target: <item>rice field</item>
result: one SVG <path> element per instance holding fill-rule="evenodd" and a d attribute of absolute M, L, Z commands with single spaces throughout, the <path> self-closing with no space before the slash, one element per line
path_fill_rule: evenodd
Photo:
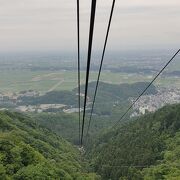
<path fill-rule="evenodd" d="M 77 72 L 73 71 L 45 71 L 15 70 L 11 71 L 5 70 L 7 71 L 0 71 L 0 92 L 18 92 L 24 90 L 36 90 L 44 93 L 50 91 L 55 90 L 59 91 L 60 90 L 71 90 L 77 86 Z M 152 76 L 146 75 L 133 74 L 119 73 L 114 73 L 107 71 L 103 71 L 101 75 L 101 81 L 114 84 L 129 83 L 133 83 L 141 81 L 149 81 L 153 78 L 153 74 Z M 171 77 L 167 78 L 164 78 L 160 77 L 156 82 L 155 84 L 161 86 L 166 86 L 172 85 L 178 87 L 180 87 L 180 79 L 178 78 Z M 92 72 L 90 75 L 90 81 L 92 81 L 96 80 L 97 76 L 97 72 Z M 81 84 L 83 84 L 85 80 L 85 72 L 81 72 Z"/>

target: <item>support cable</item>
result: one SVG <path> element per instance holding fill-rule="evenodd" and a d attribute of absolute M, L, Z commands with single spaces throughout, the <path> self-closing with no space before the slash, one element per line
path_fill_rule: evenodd
<path fill-rule="evenodd" d="M 82 123 L 82 127 L 81 132 L 82 130 L 81 137 L 81 146 L 83 145 L 83 141 L 84 129 L 85 120 L 86 110 L 87 96 L 88 88 L 89 78 L 90 64 L 91 60 L 92 44 L 93 39 L 94 25 L 95 18 L 96 8 L 96 0 L 92 0 L 91 9 L 90 27 L 89 34 L 89 39 L 88 52 L 87 63 L 86 78 L 85 89 L 84 104 L 83 119 Z"/>
<path fill-rule="evenodd" d="M 79 8 L 79 0 L 77 0 L 77 35 L 78 45 L 77 43 L 78 47 L 78 65 L 77 63 L 78 67 L 78 100 L 79 116 L 79 144 L 80 144 L 81 128 L 81 113 L 80 106 L 81 108 L 80 97 L 80 25 L 79 20 L 80 22 L 79 17 L 80 17 Z"/>
<path fill-rule="evenodd" d="M 106 34 L 106 36 L 104 44 L 103 51 L 102 55 L 99 69 L 98 76 L 95 89 L 93 101 L 92 106 L 90 117 L 87 131 L 86 137 L 88 136 L 89 132 L 92 119 L 92 116 L 94 108 L 96 97 L 99 84 L 100 77 L 102 69 L 103 61 L 104 61 L 104 57 L 106 49 L 107 43 L 108 38 L 111 24 L 113 13 L 115 4 L 115 0 L 113 0 L 111 10 L 109 19 L 108 26 Z"/>
<path fill-rule="evenodd" d="M 119 122 L 124 118 L 134 105 L 140 98 L 147 90 L 153 83 L 158 77 L 165 69 L 173 60 L 178 54 L 180 52 L 180 48 L 173 56 L 165 65 L 154 78 L 149 84 L 142 92 L 130 106 L 126 111 L 121 117 L 111 128 L 116 128 Z"/>

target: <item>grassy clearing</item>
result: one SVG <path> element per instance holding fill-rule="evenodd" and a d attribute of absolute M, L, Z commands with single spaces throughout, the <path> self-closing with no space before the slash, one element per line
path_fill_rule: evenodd
<path fill-rule="evenodd" d="M 71 90 L 77 86 L 77 72 L 73 71 L 34 71 L 24 70 L 20 71 L 18 70 L 15 70 L 11 71 L 0 71 L 0 92 L 8 92 L 6 91 L 14 92 L 18 92 L 22 90 L 28 90 L 30 89 L 39 91 L 44 92 L 46 92 L 55 86 L 56 88 L 53 90 Z M 133 83 L 141 81 L 150 81 L 154 77 L 152 76 L 138 75 L 134 74 L 118 73 L 112 73 L 108 71 L 103 71 L 101 75 L 101 81 L 102 81 L 114 84 L 127 83 Z M 168 78 L 161 78 L 161 77 L 156 81 L 156 85 L 164 86 L 168 86 L 172 85 L 178 87 L 180 87 L 180 79 L 172 77 Z M 90 81 L 96 80 L 97 76 L 97 72 L 92 72 L 90 75 Z M 81 78 L 82 82 L 80 83 L 84 83 L 85 79 L 85 72 L 81 72 Z M 57 87 L 54 85 L 58 84 L 59 83 Z M 58 82 L 62 81 L 62 83 Z"/>

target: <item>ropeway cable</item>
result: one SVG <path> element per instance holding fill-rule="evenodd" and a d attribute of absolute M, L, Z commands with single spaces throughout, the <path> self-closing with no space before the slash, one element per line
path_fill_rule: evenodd
<path fill-rule="evenodd" d="M 77 64 L 78 68 L 78 100 L 79 116 L 79 144 L 80 144 L 81 128 L 81 113 L 80 106 L 81 108 L 80 99 L 80 24 L 79 20 L 80 22 L 79 18 L 80 14 L 79 13 L 79 0 L 77 0 L 77 35 L 78 45 L 77 43 L 78 47 L 78 60 Z"/>
<path fill-rule="evenodd" d="M 140 98 L 147 90 L 153 83 L 158 77 L 165 69 L 173 60 L 178 54 L 180 52 L 180 48 L 172 57 L 165 65 L 154 78 L 142 92 L 130 106 L 126 111 L 121 117 L 111 128 L 113 128 L 117 127 L 118 123 L 124 118 L 134 105 Z"/>
<path fill-rule="evenodd" d="M 89 34 L 89 40 L 88 51 L 87 62 L 86 79 L 85 88 L 84 103 L 84 107 L 83 116 L 82 127 L 81 132 L 82 130 L 81 137 L 81 147 L 83 144 L 84 128 L 85 120 L 86 110 L 87 96 L 88 88 L 89 78 L 90 64 L 91 60 L 92 44 L 93 39 L 94 25 L 95 18 L 96 8 L 96 0 L 92 0 L 91 9 L 90 27 Z"/>
<path fill-rule="evenodd" d="M 109 19 L 108 26 L 106 34 L 106 36 L 104 44 L 103 51 L 102 55 L 99 69 L 98 76 L 95 89 L 93 101 L 91 110 L 90 117 L 89 121 L 88 126 L 86 137 L 87 137 L 89 132 L 92 119 L 92 116 L 94 108 L 96 97 L 99 84 L 100 77 L 102 69 L 103 61 L 104 61 L 104 57 L 106 49 L 107 43 L 108 38 L 111 24 L 113 13 L 115 4 L 115 0 L 113 0 L 111 10 Z"/>

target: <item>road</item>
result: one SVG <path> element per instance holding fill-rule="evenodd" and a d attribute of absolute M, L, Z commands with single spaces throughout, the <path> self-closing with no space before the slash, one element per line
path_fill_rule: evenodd
<path fill-rule="evenodd" d="M 49 92 L 53 91 L 64 82 L 64 79 L 61 79 L 60 81 L 50 88 L 47 92 Z"/>

